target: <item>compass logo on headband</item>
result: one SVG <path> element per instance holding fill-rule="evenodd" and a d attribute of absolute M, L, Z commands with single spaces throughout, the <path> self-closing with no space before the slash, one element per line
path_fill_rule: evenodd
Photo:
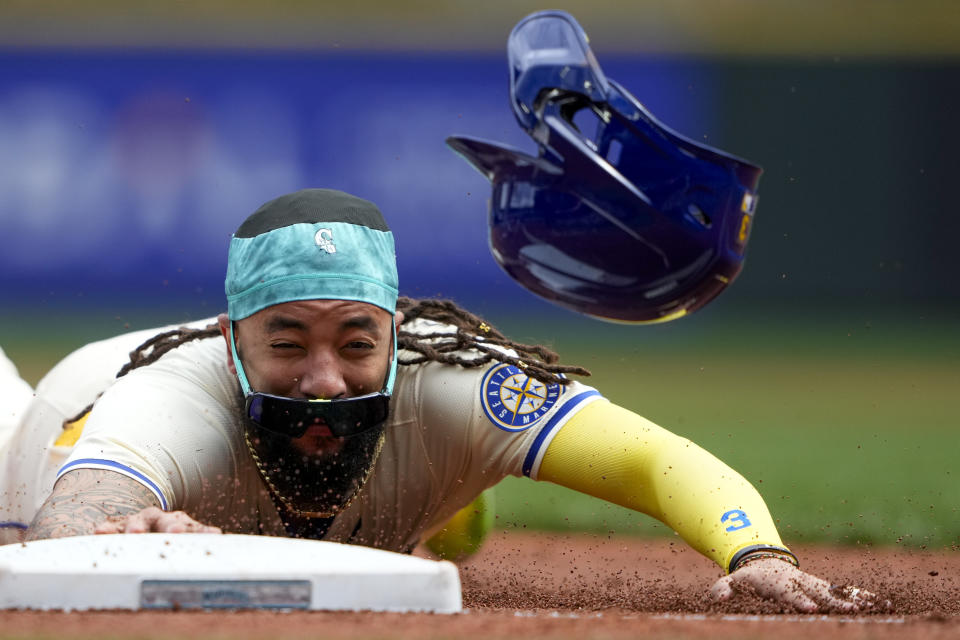
<path fill-rule="evenodd" d="M 490 369 L 484 377 L 481 386 L 481 402 L 486 415 L 500 429 L 513 432 L 525 430 L 538 422 L 555 405 L 563 390 L 560 384 L 546 384 L 527 375 L 519 368 L 513 365 L 499 364 Z"/>

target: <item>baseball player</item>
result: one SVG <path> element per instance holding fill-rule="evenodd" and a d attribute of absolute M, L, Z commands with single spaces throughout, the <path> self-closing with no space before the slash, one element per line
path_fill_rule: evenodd
<path fill-rule="evenodd" d="M 227 313 L 189 326 L 128 334 L 82 347 L 55 367 L 41 382 L 0 455 L 0 522 L 7 541 L 102 533 L 171 532 L 227 532 L 313 538 L 408 552 L 507 474 L 556 483 L 652 515 L 729 573 L 712 587 L 715 597 L 725 599 L 740 585 L 798 610 L 857 610 L 873 606 L 873 595 L 861 590 L 837 592 L 826 581 L 801 571 L 793 554 L 783 544 L 762 498 L 744 478 L 696 445 L 605 399 L 600 392 L 566 376 L 584 370 L 560 365 L 548 349 L 511 342 L 484 322 L 450 303 L 399 298 L 393 238 L 379 210 L 371 203 L 338 191 L 309 188 L 265 203 L 241 225 L 231 240 L 226 279 Z"/>

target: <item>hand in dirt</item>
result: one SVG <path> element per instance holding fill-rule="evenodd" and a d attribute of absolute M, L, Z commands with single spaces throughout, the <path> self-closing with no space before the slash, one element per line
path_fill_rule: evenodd
<path fill-rule="evenodd" d="M 99 534 L 132 533 L 222 533 L 221 529 L 198 522 L 182 511 L 166 512 L 156 507 L 149 507 L 137 513 L 127 516 L 117 516 L 111 517 L 97 526 L 94 533 Z"/>
<path fill-rule="evenodd" d="M 711 596 L 718 601 L 730 600 L 738 592 L 752 592 L 759 596 L 782 604 L 801 612 L 835 612 L 848 613 L 889 608 L 889 603 L 881 603 L 874 593 L 855 587 L 833 587 L 829 582 L 800 570 L 791 564 L 775 558 L 757 559 L 719 580 L 711 588 Z"/>

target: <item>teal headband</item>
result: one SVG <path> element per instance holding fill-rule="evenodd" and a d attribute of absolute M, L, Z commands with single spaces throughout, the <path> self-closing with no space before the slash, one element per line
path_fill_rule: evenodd
<path fill-rule="evenodd" d="M 286 302 L 315 299 L 351 300 L 369 303 L 394 314 L 398 292 L 398 282 L 392 233 L 341 222 L 295 223 L 249 238 L 233 237 L 230 244 L 225 290 L 227 295 L 228 313 L 231 320 L 243 319 L 269 306 Z"/>
<path fill-rule="evenodd" d="M 318 299 L 347 300 L 369 303 L 395 315 L 398 287 L 394 239 L 375 204 L 339 191 L 320 189 L 307 189 L 283 196 L 264 204 L 242 224 L 230 241 L 225 287 L 228 317 L 233 321 L 240 320 L 270 306 L 287 302 Z M 391 388 L 397 364 L 394 356 L 387 388 Z M 248 388 L 243 371 L 238 371 L 242 386 Z"/>
<path fill-rule="evenodd" d="M 353 300 L 373 304 L 394 315 L 398 293 L 398 280 L 393 236 L 376 206 L 372 203 L 339 191 L 320 189 L 307 189 L 283 196 L 265 204 L 247 219 L 230 241 L 225 287 L 229 319 L 243 319 L 267 307 L 284 302 L 315 299 Z"/>

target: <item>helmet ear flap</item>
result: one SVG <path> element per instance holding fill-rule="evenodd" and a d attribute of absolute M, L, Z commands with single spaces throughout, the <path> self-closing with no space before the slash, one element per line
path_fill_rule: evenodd
<path fill-rule="evenodd" d="M 481 139 L 463 136 L 451 136 L 446 139 L 446 144 L 475 168 L 482 175 L 492 182 L 496 182 L 498 176 L 514 176 L 531 173 L 536 169 L 549 175 L 560 176 L 564 172 L 560 168 L 543 158 L 534 157 L 510 146 Z"/>
<path fill-rule="evenodd" d="M 632 323 L 664 322 L 701 308 L 725 289 L 739 274 L 755 208 L 757 184 L 762 170 L 746 161 L 691 140 L 665 127 L 619 84 L 604 75 L 579 24 L 567 13 L 547 10 L 528 16 L 515 27 L 509 36 L 510 101 L 519 124 L 538 145 L 538 157 L 498 143 L 466 137 L 448 137 L 447 143 L 491 181 L 493 189 L 489 216 L 491 252 L 499 265 L 524 288 L 558 305 L 605 320 Z"/>

